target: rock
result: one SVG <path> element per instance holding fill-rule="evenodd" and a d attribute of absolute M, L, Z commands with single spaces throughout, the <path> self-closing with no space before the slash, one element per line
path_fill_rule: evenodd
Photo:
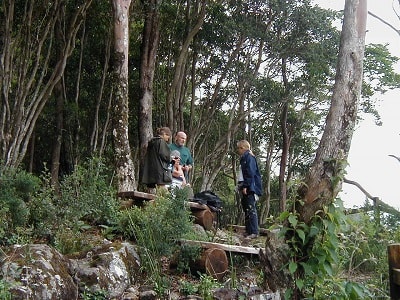
<path fill-rule="evenodd" d="M 132 270 L 138 270 L 139 266 L 139 258 L 133 246 L 127 243 L 112 243 L 93 249 L 92 254 L 84 259 L 71 260 L 73 274 L 77 281 L 81 292 L 83 292 L 85 288 L 90 290 L 92 292 L 107 291 L 109 297 L 114 298 L 123 294 L 126 289 L 130 286 L 133 281 Z"/>
<path fill-rule="evenodd" d="M 120 297 L 130 287 L 139 268 L 139 258 L 133 245 L 126 243 L 108 243 L 92 250 L 82 259 L 69 259 L 60 254 L 57 250 L 45 244 L 32 244 L 21 246 L 13 246 L 7 252 L 0 265 L 0 277 L 11 285 L 10 291 L 13 300 L 25 299 L 36 300 L 64 300 L 77 299 L 78 292 L 89 291 L 93 293 L 104 291 L 110 299 Z"/>
<path fill-rule="evenodd" d="M 6 257 L 2 262 L 0 273 L 1 277 L 11 284 L 10 291 L 14 300 L 25 299 L 42 300 L 77 299 L 77 289 L 73 279 L 69 272 L 70 268 L 70 261 L 64 257 L 56 250 L 45 244 L 29 244 L 22 246 L 15 245 L 6 253 Z"/>

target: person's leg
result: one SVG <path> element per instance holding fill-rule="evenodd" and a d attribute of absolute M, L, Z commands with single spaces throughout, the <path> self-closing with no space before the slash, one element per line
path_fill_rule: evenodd
<path fill-rule="evenodd" d="M 247 195 L 244 195 L 242 192 L 241 195 L 241 203 L 244 214 L 245 231 L 246 231 L 245 235 L 247 235 L 251 234 L 249 223 L 249 216 L 248 212 L 249 210 L 249 205 L 247 197 Z"/>
<path fill-rule="evenodd" d="M 257 235 L 259 234 L 258 223 L 258 217 L 257 213 L 255 197 L 254 193 L 252 193 L 247 195 L 248 211 L 247 209 L 249 228 L 249 234 L 253 234 Z"/>

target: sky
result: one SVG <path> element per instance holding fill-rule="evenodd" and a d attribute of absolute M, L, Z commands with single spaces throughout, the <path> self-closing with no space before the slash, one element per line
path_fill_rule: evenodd
<path fill-rule="evenodd" d="M 383 126 L 376 126 L 373 117 L 361 115 L 365 119 L 358 124 L 354 133 L 349 154 L 346 178 L 357 182 L 370 194 L 395 208 L 400 209 L 400 162 L 388 155 L 395 155 L 400 157 L 400 89 L 389 91 L 383 95 L 374 95 L 379 100 L 377 108 L 383 122 Z M 367 25 L 366 44 L 373 43 L 388 44 L 388 48 L 392 55 L 400 57 L 400 36 L 395 31 L 368 14 Z M 389 22 L 396 28 L 400 30 L 400 21 L 393 11 L 393 6 L 398 0 L 368 0 L 368 10 Z M 344 202 L 345 207 L 350 208 L 363 206 L 367 197 L 354 185 L 343 183 L 342 192 L 338 195 Z M 345 0 L 315 0 L 314 3 L 324 8 L 329 8 L 343 11 Z M 396 65 L 395 71 L 400 74 L 400 63 Z M 400 13 L 398 3 L 395 10 Z"/>

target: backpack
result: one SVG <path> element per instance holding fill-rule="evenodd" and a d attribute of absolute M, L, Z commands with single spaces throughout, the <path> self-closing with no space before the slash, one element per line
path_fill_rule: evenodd
<path fill-rule="evenodd" d="M 207 205 L 212 211 L 221 211 L 222 205 L 222 200 L 214 193 L 211 191 L 207 190 L 205 191 L 199 192 L 194 195 L 193 200 L 195 202 L 196 202 Z"/>

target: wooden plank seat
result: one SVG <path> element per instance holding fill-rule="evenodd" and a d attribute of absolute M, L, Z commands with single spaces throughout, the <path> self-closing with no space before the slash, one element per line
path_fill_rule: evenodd
<path fill-rule="evenodd" d="M 156 195 L 148 193 L 136 191 L 125 191 L 123 192 L 118 192 L 117 195 L 121 199 L 120 206 L 121 209 L 126 209 L 132 207 L 133 205 L 142 206 L 145 202 L 146 201 L 151 201 L 155 199 Z"/>
<path fill-rule="evenodd" d="M 210 242 L 191 240 L 184 239 L 180 241 L 182 244 L 195 245 L 196 245 L 200 247 L 208 249 L 211 248 L 217 248 L 228 252 L 232 252 L 240 254 L 248 254 L 259 255 L 260 253 L 261 248 L 252 247 L 244 246 L 233 245 Z"/>

